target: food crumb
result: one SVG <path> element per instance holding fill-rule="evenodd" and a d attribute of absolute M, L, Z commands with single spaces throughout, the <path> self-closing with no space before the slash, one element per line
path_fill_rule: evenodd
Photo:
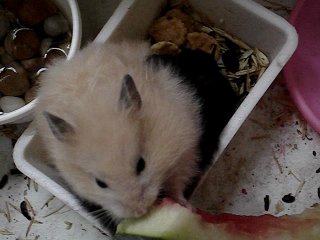
<path fill-rule="evenodd" d="M 191 49 L 192 50 L 196 50 L 198 49 L 205 52 L 209 54 L 211 54 L 216 44 L 217 45 L 218 44 L 216 40 L 211 36 L 205 33 L 201 32 L 193 32 L 187 34 L 187 47 Z"/>
<path fill-rule="evenodd" d="M 69 230 L 72 228 L 73 223 L 68 221 L 64 221 L 64 222 L 66 225 L 66 229 Z"/>
<path fill-rule="evenodd" d="M 163 16 L 156 20 L 151 27 L 149 31 L 149 34 L 154 38 L 155 42 L 166 41 L 174 43 L 179 46 L 183 44 L 184 43 L 186 39 L 187 29 L 184 24 L 180 19 L 176 18 L 172 18 L 167 16 Z"/>
<path fill-rule="evenodd" d="M 163 55 L 175 55 L 181 52 L 181 51 L 177 45 L 173 43 L 165 41 L 161 41 L 156 43 L 151 46 L 151 49 L 154 54 Z"/>
<path fill-rule="evenodd" d="M 264 198 L 264 207 L 265 211 L 269 211 L 270 202 L 270 198 L 269 195 L 266 195 Z"/>
<path fill-rule="evenodd" d="M 290 193 L 288 194 L 284 196 L 283 195 L 282 201 L 286 203 L 293 203 L 295 201 L 295 197 L 291 195 L 293 194 Z"/>
<path fill-rule="evenodd" d="M 243 188 L 241 191 L 241 193 L 242 193 L 246 195 L 248 194 L 246 189 Z"/>

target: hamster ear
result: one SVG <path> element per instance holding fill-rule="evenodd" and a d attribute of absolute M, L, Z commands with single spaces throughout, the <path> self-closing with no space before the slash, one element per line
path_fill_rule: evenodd
<path fill-rule="evenodd" d="M 122 83 L 119 101 L 120 110 L 121 109 L 139 110 L 141 107 L 142 103 L 140 95 L 137 89 L 133 79 L 129 74 L 128 74 L 124 76 Z"/>
<path fill-rule="evenodd" d="M 74 128 L 69 123 L 62 119 L 50 113 L 45 111 L 43 114 L 47 121 L 49 125 L 50 129 L 55 137 L 60 141 L 64 142 L 68 142 L 70 140 L 69 136 L 74 134 Z"/>

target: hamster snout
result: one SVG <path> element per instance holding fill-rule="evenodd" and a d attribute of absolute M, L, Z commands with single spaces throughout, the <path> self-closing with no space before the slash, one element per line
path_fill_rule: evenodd
<path fill-rule="evenodd" d="M 128 189 L 126 194 L 122 193 L 116 201 L 113 207 L 109 209 L 111 210 L 116 217 L 120 218 L 139 217 L 147 213 L 148 211 L 154 204 L 158 199 L 159 192 L 156 187 L 149 188 L 149 186 L 141 186 L 140 190 L 136 189 Z"/>

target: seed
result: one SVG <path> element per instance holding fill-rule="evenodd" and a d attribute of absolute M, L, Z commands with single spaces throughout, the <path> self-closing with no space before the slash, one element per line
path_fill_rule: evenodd
<path fill-rule="evenodd" d="M 270 202 L 270 198 L 269 195 L 266 195 L 264 198 L 264 207 L 265 211 L 269 211 Z"/>
<path fill-rule="evenodd" d="M 254 51 L 255 50 L 250 49 L 248 50 L 247 50 L 243 53 L 242 54 L 240 58 L 240 60 L 249 58 Z"/>
<path fill-rule="evenodd" d="M 6 229 L 0 229 L 0 234 L 3 235 L 13 235 L 15 234 Z"/>
<path fill-rule="evenodd" d="M 255 52 L 257 59 L 257 60 L 260 65 L 260 66 L 265 67 L 267 67 L 269 65 L 269 61 L 265 54 L 261 52 L 261 51 L 256 48 L 255 47 Z"/>
<path fill-rule="evenodd" d="M 21 212 L 23 215 L 24 216 L 29 220 L 31 220 L 31 215 L 30 217 L 29 212 L 27 208 L 27 204 L 26 201 L 22 201 L 20 205 Z"/>
<path fill-rule="evenodd" d="M 290 193 L 288 194 L 284 196 L 283 195 L 282 201 L 286 203 L 293 203 L 295 201 L 295 197 L 291 195 L 293 194 Z"/>
<path fill-rule="evenodd" d="M 73 224 L 72 223 L 68 221 L 64 221 L 64 222 L 67 226 L 66 227 L 67 230 L 70 230 L 71 229 Z"/>

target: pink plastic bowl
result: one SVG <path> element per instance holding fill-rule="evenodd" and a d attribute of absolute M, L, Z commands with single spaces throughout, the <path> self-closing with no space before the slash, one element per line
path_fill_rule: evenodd
<path fill-rule="evenodd" d="M 298 0 L 289 20 L 292 25 L 296 28 L 299 38 L 298 46 L 295 52 L 284 69 L 284 76 L 286 80 L 288 88 L 297 106 L 307 121 L 316 131 L 320 133 L 320 0 Z"/>

